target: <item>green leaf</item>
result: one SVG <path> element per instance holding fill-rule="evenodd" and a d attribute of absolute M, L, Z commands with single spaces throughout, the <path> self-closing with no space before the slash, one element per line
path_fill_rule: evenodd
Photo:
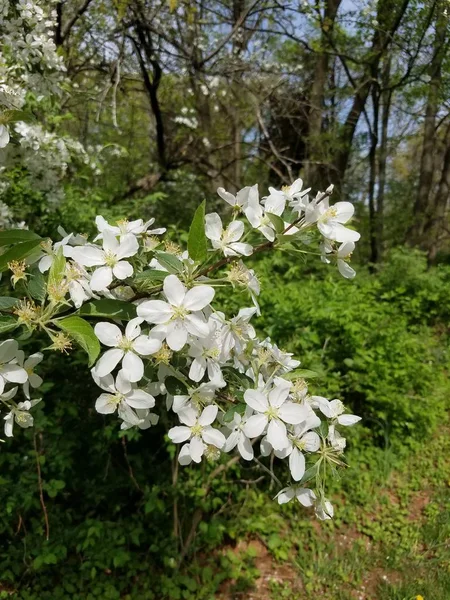
<path fill-rule="evenodd" d="M 89 367 L 94 364 L 100 352 L 100 344 L 95 334 L 93 329 L 89 323 L 83 319 L 77 316 L 71 316 L 58 321 L 56 321 L 56 325 L 66 332 L 87 352 L 89 359 Z"/>
<path fill-rule="evenodd" d="M 188 249 L 189 257 L 196 262 L 203 262 L 207 257 L 207 241 L 205 233 L 205 207 L 206 203 L 204 200 L 197 209 L 196 211 L 190 227 L 188 241 Z"/>
<path fill-rule="evenodd" d="M 18 322 L 16 318 L 8 315 L 9 316 L 0 316 L 0 333 L 3 333 L 14 329 L 18 326 Z"/>
<path fill-rule="evenodd" d="M 166 268 L 169 273 L 174 274 L 182 273 L 184 269 L 184 265 L 177 257 L 172 254 L 161 252 L 156 252 L 155 256 L 158 262 L 165 268 Z"/>
<path fill-rule="evenodd" d="M 0 297 L 0 310 L 7 310 L 11 308 L 17 304 L 18 300 L 17 298 L 5 296 L 6 297 Z"/>
<path fill-rule="evenodd" d="M 172 395 L 187 395 L 187 388 L 180 380 L 173 376 L 170 376 L 165 379 L 165 386 L 168 392 Z"/>
<path fill-rule="evenodd" d="M 293 379 L 300 378 L 308 379 L 309 378 L 316 378 L 322 376 L 317 372 L 312 370 L 304 369 L 296 369 L 283 375 L 283 377 L 284 377 L 291 380 Z"/>
<path fill-rule="evenodd" d="M 0 231 L 0 246 L 10 245 L 33 240 L 41 240 L 42 238 L 35 233 L 31 231 L 23 229 L 12 229 L 8 230 Z"/>
<path fill-rule="evenodd" d="M 131 320 L 137 316 L 136 307 L 134 304 L 124 301 L 112 299 L 100 299 L 102 300 L 93 301 L 85 304 L 78 310 L 77 314 L 84 316 L 95 317 L 107 317 L 113 319 Z"/>
<path fill-rule="evenodd" d="M 315 478 L 318 471 L 318 464 L 317 461 L 314 465 L 306 470 L 301 480 L 301 484 L 305 484 Z"/>
<path fill-rule="evenodd" d="M 22 260 L 32 253 L 41 243 L 41 238 L 36 239 L 20 243 L 13 246 L 0 256 L 0 272 L 5 272 L 8 268 L 8 263 L 15 260 Z"/>
<path fill-rule="evenodd" d="M 41 272 L 37 268 L 31 271 L 30 277 L 27 283 L 27 287 L 30 294 L 34 299 L 43 302 L 45 298 L 46 294 L 46 283 L 45 278 Z"/>
<path fill-rule="evenodd" d="M 235 405 L 234 405 L 224 414 L 223 418 L 224 422 L 230 422 L 233 420 L 235 413 L 239 413 L 239 414 L 243 415 L 247 406 L 245 403 L 240 403 Z"/>
<path fill-rule="evenodd" d="M 58 287 L 63 279 L 65 273 L 66 261 L 64 256 L 62 247 L 59 247 L 54 257 L 49 273 L 48 282 L 49 286 L 53 286 Z"/>
<path fill-rule="evenodd" d="M 233 385 L 245 390 L 254 386 L 254 383 L 251 378 L 244 374 L 239 372 L 238 370 L 232 367 L 228 367 L 228 366 L 223 369 L 224 376 L 226 381 Z"/>
<path fill-rule="evenodd" d="M 277 234 L 279 234 L 283 232 L 285 228 L 284 220 L 279 216 L 268 212 L 266 212 L 267 217 L 269 218 L 271 222 L 274 227 Z"/>
<path fill-rule="evenodd" d="M 151 281 L 159 282 L 163 281 L 167 277 L 168 273 L 165 271 L 154 269 L 147 269 L 137 274 L 134 278 L 135 281 L 139 283 L 139 282 L 146 281 L 153 282 Z"/>

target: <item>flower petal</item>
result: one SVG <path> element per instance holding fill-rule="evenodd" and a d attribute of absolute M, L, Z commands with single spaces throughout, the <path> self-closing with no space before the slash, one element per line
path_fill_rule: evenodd
<path fill-rule="evenodd" d="M 131 277 L 133 274 L 133 267 L 129 262 L 125 261 L 119 261 L 113 268 L 113 273 L 116 278 L 120 280 L 126 279 L 127 277 Z"/>
<path fill-rule="evenodd" d="M 295 481 L 300 481 L 305 473 L 305 456 L 296 448 L 294 448 L 289 456 L 289 466 L 292 477 Z"/>
<path fill-rule="evenodd" d="M 105 256 L 104 251 L 100 248 L 96 246 L 90 245 L 86 245 L 84 246 L 78 246 L 73 249 L 72 253 L 72 257 L 75 261 L 81 265 L 89 267 L 99 266 L 105 264 Z"/>
<path fill-rule="evenodd" d="M 263 413 L 268 410 L 269 404 L 266 396 L 257 390 L 247 389 L 244 394 L 244 399 L 247 404 L 252 408 L 258 412 Z"/>
<path fill-rule="evenodd" d="M 207 306 L 212 300 L 215 294 L 215 291 L 213 287 L 204 285 L 200 285 L 191 289 L 187 292 L 183 302 L 183 306 L 188 310 L 193 311 L 197 311 L 201 310 Z"/>
<path fill-rule="evenodd" d="M 166 340 L 168 345 L 172 350 L 177 351 L 181 350 L 185 345 L 187 341 L 188 333 L 185 326 L 183 322 L 179 320 L 177 320 L 169 323 L 167 327 Z"/>
<path fill-rule="evenodd" d="M 201 415 L 198 420 L 199 424 L 205 427 L 211 425 L 217 417 L 218 409 L 217 405 L 212 404 L 205 407 Z"/>
<path fill-rule="evenodd" d="M 201 462 L 201 458 L 203 454 L 204 450 L 204 443 L 200 437 L 193 437 L 190 442 L 190 449 L 189 447 L 191 457 L 194 462 L 199 463 Z"/>
<path fill-rule="evenodd" d="M 237 443 L 239 453 L 240 453 L 243 459 L 249 461 L 253 459 L 254 455 L 252 444 L 242 431 L 239 436 L 238 445 Z"/>
<path fill-rule="evenodd" d="M 221 238 L 223 230 L 222 222 L 220 216 L 216 213 L 210 213 L 205 216 L 205 234 L 208 239 L 213 240 L 219 241 Z"/>
<path fill-rule="evenodd" d="M 286 426 L 283 422 L 278 419 L 272 419 L 269 423 L 267 433 L 267 438 L 269 442 L 275 450 L 284 450 L 289 443 L 287 436 Z"/>
<path fill-rule="evenodd" d="M 133 408 L 140 409 L 151 408 L 155 406 L 155 398 L 143 390 L 136 389 L 131 392 L 126 396 L 125 400 L 129 406 Z"/>
<path fill-rule="evenodd" d="M 255 438 L 262 434 L 264 430 L 267 425 L 268 421 L 267 417 L 263 414 L 257 414 L 250 417 L 247 421 L 243 429 L 246 436 L 250 438 Z"/>
<path fill-rule="evenodd" d="M 283 489 L 278 493 L 276 497 L 280 505 L 283 504 L 287 503 L 294 498 L 295 494 L 295 488 L 291 486 Z"/>
<path fill-rule="evenodd" d="M 299 404 L 287 401 L 281 406 L 278 411 L 281 419 L 285 422 L 291 424 L 298 424 L 305 420 L 308 416 L 308 411 L 306 407 Z"/>
<path fill-rule="evenodd" d="M 143 376 L 144 372 L 144 365 L 142 359 L 137 355 L 132 352 L 126 352 L 122 362 L 122 368 L 126 377 L 132 382 L 136 382 L 141 380 Z"/>
<path fill-rule="evenodd" d="M 304 449 L 309 452 L 316 452 L 320 447 L 320 438 L 318 434 L 314 432 L 308 432 L 302 437 L 302 441 L 304 445 Z"/>
<path fill-rule="evenodd" d="M 337 213 L 334 219 L 339 223 L 345 223 L 353 217 L 355 208 L 354 209 L 354 205 L 349 202 L 342 201 L 337 203 L 332 207 Z"/>
<path fill-rule="evenodd" d="M 15 364 L 8 364 L 2 366 L 1 371 L 1 376 L 9 382 L 18 383 L 24 383 L 28 380 L 28 375 L 25 369 Z"/>
<path fill-rule="evenodd" d="M 183 426 L 177 426 L 172 428 L 168 432 L 168 436 L 172 442 L 177 443 L 181 443 L 189 439 L 191 435 L 191 431 L 189 427 Z"/>
<path fill-rule="evenodd" d="M 127 234 L 121 238 L 121 242 L 116 252 L 117 259 L 121 259 L 133 256 L 138 252 L 139 248 L 139 244 L 136 238 L 133 234 Z"/>
<path fill-rule="evenodd" d="M 307 488 L 297 488 L 295 495 L 297 499 L 303 506 L 308 507 L 312 506 L 316 498 L 316 494 L 311 490 Z"/>
<path fill-rule="evenodd" d="M 123 357 L 124 353 L 123 350 L 117 348 L 113 348 L 101 356 L 95 367 L 95 371 L 98 377 L 104 377 L 108 374 L 111 373 Z"/>
<path fill-rule="evenodd" d="M 97 399 L 95 405 L 95 409 L 101 414 L 111 414 L 115 412 L 117 408 L 117 404 L 115 396 L 108 394 L 101 394 Z"/>
<path fill-rule="evenodd" d="M 137 306 L 137 315 L 150 323 L 159 324 L 167 323 L 173 314 L 173 309 L 168 303 L 160 300 L 152 300 L 143 302 Z"/>
<path fill-rule="evenodd" d="M 230 223 L 226 230 L 227 234 L 227 238 L 229 242 L 237 242 L 242 236 L 244 232 L 244 222 L 235 220 Z"/>
<path fill-rule="evenodd" d="M 192 461 L 192 460 L 189 449 L 189 444 L 186 444 L 181 447 L 178 457 L 178 463 L 184 466 L 189 465 Z"/>
<path fill-rule="evenodd" d="M 355 415 L 347 414 L 341 414 L 343 415 L 339 415 L 337 419 L 339 424 L 343 425 L 344 426 L 350 426 L 355 424 L 361 420 L 361 417 Z"/>
<path fill-rule="evenodd" d="M 153 354 L 159 351 L 163 343 L 157 338 L 144 335 L 141 335 L 134 340 L 133 345 L 133 349 L 138 353 L 145 356 Z"/>
<path fill-rule="evenodd" d="M 186 294 L 186 289 L 182 282 L 175 275 L 171 274 L 164 279 L 163 288 L 164 293 L 169 303 L 174 306 L 181 306 L 182 303 Z"/>
<path fill-rule="evenodd" d="M 220 449 L 225 445 L 226 439 L 222 432 L 212 427 L 206 427 L 202 432 L 202 437 L 205 443 L 212 445 Z"/>
<path fill-rule="evenodd" d="M 96 336 L 100 341 L 103 344 L 110 347 L 116 347 L 119 343 L 122 338 L 122 333 L 120 329 L 117 325 L 111 323 L 105 322 L 100 322 L 95 325 L 94 330 Z"/>
<path fill-rule="evenodd" d="M 113 279 L 113 273 L 111 267 L 105 266 L 106 267 L 101 267 L 95 270 L 93 274 L 90 282 L 90 286 L 93 291 L 102 291 L 108 288 L 111 283 Z"/>
<path fill-rule="evenodd" d="M 202 313 L 199 312 L 190 314 L 186 317 L 184 322 L 187 330 L 190 334 L 199 337 L 204 337 L 208 336 L 209 332 L 209 326 L 202 317 Z"/>

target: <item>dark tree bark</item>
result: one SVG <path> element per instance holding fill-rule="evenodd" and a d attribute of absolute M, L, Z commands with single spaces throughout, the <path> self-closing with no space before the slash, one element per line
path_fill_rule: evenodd
<path fill-rule="evenodd" d="M 368 192 L 369 214 L 369 227 L 370 249 L 370 262 L 373 264 L 377 263 L 379 258 L 379 252 L 377 236 L 377 218 L 375 202 L 375 189 L 377 174 L 377 153 L 378 139 L 379 117 L 379 102 L 380 92 L 378 87 L 374 87 L 372 91 L 372 105 L 373 119 L 370 134 L 369 165 L 369 181 Z"/>
<path fill-rule="evenodd" d="M 381 109 L 382 113 L 381 120 L 381 138 L 378 155 L 378 186 L 376 202 L 376 238 L 378 259 L 381 260 L 383 253 L 384 227 L 384 203 L 386 183 L 386 173 L 388 150 L 389 131 L 388 130 L 393 90 L 389 88 L 391 65 L 391 58 L 387 57 L 382 74 Z"/>
<path fill-rule="evenodd" d="M 430 78 L 424 124 L 424 130 L 418 188 L 414 206 L 414 215 L 415 219 L 409 233 L 409 242 L 424 247 L 428 243 L 423 238 L 424 230 L 429 229 L 428 222 L 433 219 L 433 208 L 432 189 L 435 170 L 436 145 L 436 122 L 439 106 L 442 78 L 442 65 L 448 44 L 447 35 L 447 19 L 444 15 L 443 4 L 439 3 L 437 7 L 435 33 L 433 47 L 433 55 L 429 69 Z"/>
<path fill-rule="evenodd" d="M 308 123 L 309 127 L 307 144 L 308 148 L 308 160 L 306 174 L 308 184 L 314 188 L 323 187 L 325 173 L 323 141 L 322 136 L 325 100 L 327 84 L 332 57 L 329 51 L 338 10 L 342 0 L 326 0 L 323 17 L 321 21 L 321 47 L 323 51 L 318 53 L 316 61 L 309 103 Z"/>
<path fill-rule="evenodd" d="M 352 105 L 338 138 L 338 148 L 333 163 L 335 173 L 338 184 L 342 184 L 349 161 L 354 136 L 359 119 L 364 110 L 374 81 L 378 79 L 377 74 L 379 63 L 387 51 L 400 25 L 410 0 L 403 0 L 396 11 L 394 8 L 395 4 L 390 0 L 381 0 L 378 4 L 378 13 L 377 18 L 379 25 L 374 34 L 371 49 L 364 73 L 360 81 L 354 83 L 356 91 Z"/>
<path fill-rule="evenodd" d="M 448 213 L 448 209 L 450 194 L 450 123 L 447 127 L 445 142 L 445 151 L 443 159 L 441 175 L 438 187 L 432 203 L 432 213 L 425 226 L 424 230 L 424 234 L 429 241 L 428 252 L 428 259 L 430 263 L 434 262 L 442 244 L 443 239 L 448 239 L 449 235 L 446 225 L 446 220 Z"/>

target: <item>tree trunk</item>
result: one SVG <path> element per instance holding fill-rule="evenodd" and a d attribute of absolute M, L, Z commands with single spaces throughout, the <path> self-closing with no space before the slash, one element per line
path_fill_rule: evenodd
<path fill-rule="evenodd" d="M 356 83 L 356 91 L 351 108 L 338 138 L 338 148 L 333 163 L 338 186 L 342 184 L 349 161 L 354 136 L 359 119 L 365 108 L 379 63 L 385 54 L 399 26 L 409 4 L 409 0 L 403 0 L 398 10 L 394 13 L 392 0 L 380 0 L 378 4 L 377 20 L 379 24 L 374 34 L 370 53 L 365 72 L 360 81 Z"/>
<path fill-rule="evenodd" d="M 382 107 L 381 128 L 381 138 L 378 159 L 378 186 L 376 202 L 376 231 L 378 260 L 382 260 L 383 250 L 384 228 L 384 202 L 386 182 L 386 172 L 389 134 L 388 129 L 392 96 L 392 90 L 388 89 L 390 80 L 391 58 L 389 57 L 386 61 L 383 69 L 382 78 L 382 82 L 381 103 Z"/>
<path fill-rule="evenodd" d="M 373 120 L 370 135 L 369 166 L 369 187 L 368 191 L 369 213 L 369 226 L 370 248 L 370 262 L 373 264 L 377 263 L 379 258 L 377 234 L 377 217 L 375 203 L 375 191 L 377 163 L 376 158 L 377 158 L 379 107 L 379 88 L 378 86 L 373 89 L 372 96 L 372 100 Z"/>
<path fill-rule="evenodd" d="M 322 138 L 323 118 L 327 82 L 329 74 L 330 54 L 325 51 L 331 48 L 330 42 L 332 38 L 334 26 L 338 10 L 342 0 L 326 0 L 324 15 L 321 24 L 321 37 L 320 46 L 323 51 L 318 53 L 314 73 L 313 82 L 309 99 L 309 106 L 308 123 L 309 127 L 308 136 L 308 160 L 306 174 L 307 183 L 314 188 L 327 187 L 328 183 L 323 181 L 325 157 Z"/>
<path fill-rule="evenodd" d="M 433 201 L 433 213 L 430 217 L 423 231 L 429 240 L 428 257 L 429 263 L 433 263 L 440 249 L 443 237 L 448 237 L 448 232 L 445 227 L 445 221 L 447 217 L 450 194 L 450 123 L 447 127 L 445 142 L 446 146 L 442 166 L 442 170 L 439 185 Z"/>
<path fill-rule="evenodd" d="M 410 243 L 426 246 L 426 242 L 423 237 L 428 221 L 433 218 L 432 197 L 432 187 L 434 174 L 436 138 L 436 119 L 439 108 L 439 101 L 441 92 L 442 72 L 442 65 L 445 54 L 447 29 L 442 2 L 437 8 L 435 35 L 433 46 L 433 56 L 429 71 L 430 79 L 424 125 L 424 131 L 418 188 L 414 206 L 414 215 L 415 219 L 409 233 Z"/>

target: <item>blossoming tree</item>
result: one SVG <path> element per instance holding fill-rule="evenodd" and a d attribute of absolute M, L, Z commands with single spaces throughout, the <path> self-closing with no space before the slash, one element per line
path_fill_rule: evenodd
<path fill-rule="evenodd" d="M 290 478 L 276 496 L 280 505 L 295 498 L 304 506 L 313 506 L 320 520 L 333 517 L 333 508 L 324 491 L 327 466 L 341 467 L 345 440 L 341 429 L 355 424 L 360 418 L 347 413 L 341 401 L 310 395 L 299 361 L 281 350 L 269 339 L 259 339 L 251 322 L 260 312 L 258 301 L 260 286 L 256 273 L 244 263 L 249 256 L 265 251 L 287 250 L 305 255 L 318 254 L 325 263 L 335 263 L 343 276 L 350 279 L 356 274 L 348 263 L 359 234 L 346 225 L 353 215 L 353 206 L 346 201 L 329 206 L 332 186 L 312 197 L 300 179 L 281 191 L 273 188 L 261 198 L 257 186 L 246 187 L 234 195 L 219 187 L 218 193 L 229 206 L 230 222 L 224 225 L 218 213 L 206 214 L 203 202 L 194 214 L 185 251 L 164 237 L 165 229 L 154 227 L 154 219 L 144 223 L 142 219 L 111 224 L 99 215 L 96 219 L 98 232 L 94 239 L 61 230 L 61 241 L 43 239 L 30 230 L 12 229 L 0 232 L 0 272 L 11 274 L 11 294 L 0 299 L 0 331 L 9 332 L 46 333 L 50 345 L 43 350 L 68 353 L 75 343 L 85 350 L 93 378 L 101 391 L 94 405 L 101 414 L 117 414 L 123 428 L 149 429 L 157 423 L 162 410 L 171 413 L 176 424 L 168 430 L 168 438 L 179 447 L 178 460 L 181 465 L 218 460 L 222 453 L 237 451 L 244 461 L 252 461 L 257 453 L 272 455 L 288 462 Z M 44 357 L 43 351 L 26 358 L 15 339 L 0 342 L 0 400 L 4 411 L 5 437 L 13 436 L 15 424 L 25 428 L 33 425 L 32 409 L 39 400 L 38 389 L 43 380 L 33 370 Z M 225 315 L 214 303 L 217 288 L 228 287 L 232 294 L 242 292 L 251 301 L 234 315 Z"/>

